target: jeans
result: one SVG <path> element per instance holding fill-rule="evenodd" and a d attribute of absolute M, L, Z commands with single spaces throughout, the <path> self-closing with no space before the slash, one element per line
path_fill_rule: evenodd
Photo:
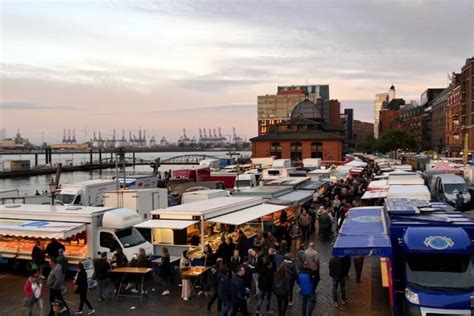
<path fill-rule="evenodd" d="M 292 302 L 293 302 L 293 294 L 295 282 L 296 281 L 294 277 L 290 277 L 289 280 L 289 291 L 290 289 L 289 296 L 289 301 Z"/>
<path fill-rule="evenodd" d="M 278 309 L 278 315 L 280 316 L 284 316 L 286 313 L 288 306 L 288 296 L 286 295 L 277 295 Z"/>
<path fill-rule="evenodd" d="M 342 301 L 346 301 L 345 283 L 345 279 L 344 278 L 340 279 L 333 278 L 333 300 L 336 304 L 338 301 L 338 295 L 337 291 L 338 285 L 340 288 Z"/>
<path fill-rule="evenodd" d="M 305 243 L 309 240 L 310 230 L 310 226 L 301 226 L 302 235 L 302 239 L 303 243 Z"/>
<path fill-rule="evenodd" d="M 228 316 L 228 315 L 230 311 L 232 306 L 231 306 L 230 302 L 226 302 L 228 303 L 222 303 L 222 307 L 218 314 L 220 316 Z"/>
<path fill-rule="evenodd" d="M 258 284 L 259 286 L 258 278 L 259 280 L 259 274 L 257 273 L 253 273 L 253 278 L 256 294 L 257 296 L 260 292 L 260 290 Z"/>
<path fill-rule="evenodd" d="M 364 261 L 364 257 L 357 257 L 353 258 L 354 267 L 356 272 L 356 279 L 359 284 L 361 281 L 361 275 L 363 267 Z"/>
<path fill-rule="evenodd" d="M 40 316 L 44 316 L 44 309 L 43 300 L 40 296 L 40 298 L 33 298 L 31 299 L 31 303 L 29 307 L 28 316 L 32 316 L 33 314 L 33 308 L 36 303 L 38 304 L 39 310 L 39 314 Z"/>
<path fill-rule="evenodd" d="M 261 307 L 266 297 L 267 301 L 266 309 L 267 311 L 270 309 L 271 297 L 272 292 L 262 291 L 261 291 L 257 299 L 257 311 L 261 311 Z"/>
<path fill-rule="evenodd" d="M 234 303 L 232 307 L 231 316 L 235 316 L 239 311 L 245 316 L 249 316 L 248 311 L 247 304 L 246 300 L 240 300 L 242 301 L 236 302 Z"/>
<path fill-rule="evenodd" d="M 307 315 L 312 315 L 312 313 L 316 304 L 316 297 L 314 292 L 313 294 L 309 295 L 302 295 L 302 315 L 306 316 Z M 308 303 L 309 301 L 309 305 Z"/>
<path fill-rule="evenodd" d="M 110 294 L 110 289 L 109 282 L 106 278 L 106 280 L 97 280 L 97 297 L 98 301 L 109 300 L 111 299 Z"/>
<path fill-rule="evenodd" d="M 89 309 L 90 310 L 94 309 L 93 308 L 87 297 L 87 290 L 79 293 L 80 298 L 79 311 L 82 311 L 83 309 L 84 303 L 86 304 Z"/>

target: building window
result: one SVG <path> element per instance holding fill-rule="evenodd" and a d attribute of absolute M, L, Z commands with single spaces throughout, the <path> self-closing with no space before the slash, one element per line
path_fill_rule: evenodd
<path fill-rule="evenodd" d="M 273 142 L 272 141 L 270 150 L 271 152 L 271 156 L 275 156 L 277 160 L 278 159 L 281 159 L 281 144 L 278 142 Z"/>
<path fill-rule="evenodd" d="M 301 161 L 302 159 L 302 146 L 301 142 L 291 142 L 291 159 L 294 161 Z"/>
<path fill-rule="evenodd" d="M 312 142 L 311 145 L 311 157 L 314 158 L 323 158 L 323 144 L 320 142 Z"/>

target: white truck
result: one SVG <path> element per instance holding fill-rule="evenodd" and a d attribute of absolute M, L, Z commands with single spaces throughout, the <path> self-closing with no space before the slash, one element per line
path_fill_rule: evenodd
<path fill-rule="evenodd" d="M 9 260 L 31 260 L 31 252 L 36 240 L 40 241 L 44 247 L 54 238 L 64 244 L 66 249 L 65 254 L 68 258 L 70 264 L 76 264 L 80 261 L 99 257 L 101 252 L 112 253 L 121 248 L 129 260 L 139 252 L 139 248 L 144 248 L 147 255 L 152 255 L 153 249 L 152 245 L 146 241 L 139 231 L 133 226 L 144 221 L 134 210 L 115 208 L 71 206 L 10 204 L 0 206 L 0 253 Z"/>
<path fill-rule="evenodd" d="M 306 158 L 304 159 L 303 160 L 303 166 L 306 168 L 316 169 L 321 167 L 322 163 L 322 160 L 319 158 Z"/>
<path fill-rule="evenodd" d="M 257 175 L 252 173 L 243 173 L 245 174 L 240 174 L 236 176 L 234 188 L 247 188 L 256 187 L 258 184 Z"/>
<path fill-rule="evenodd" d="M 229 197 L 229 192 L 225 190 L 221 190 L 215 189 L 217 190 L 202 190 L 190 192 L 183 193 L 182 197 L 181 204 L 186 204 L 198 201 L 206 200 L 219 197 Z"/>
<path fill-rule="evenodd" d="M 451 174 L 437 174 L 432 176 L 431 176 L 429 184 L 432 197 L 436 200 L 440 201 L 444 201 L 452 205 L 456 205 L 457 192 L 462 193 L 464 201 L 464 206 L 470 203 L 471 197 L 467 187 L 466 182 L 464 178 L 460 176 Z"/>
<path fill-rule="evenodd" d="M 156 188 L 152 189 L 123 190 L 106 192 L 104 194 L 104 207 L 117 207 L 135 210 L 143 219 L 148 219 L 151 210 L 168 208 L 168 202 L 167 189 L 163 188 Z"/>
<path fill-rule="evenodd" d="M 58 204 L 65 205 L 99 206 L 103 206 L 103 194 L 108 191 L 117 190 L 117 185 L 116 180 L 97 179 L 87 181 L 61 185 L 60 189 L 56 193 L 55 199 Z"/>
<path fill-rule="evenodd" d="M 277 160 L 273 160 L 272 167 L 275 168 L 291 168 L 291 160 L 289 159 L 275 159 Z"/>
<path fill-rule="evenodd" d="M 125 177 L 125 181 L 123 176 L 121 177 L 119 176 L 120 187 L 123 188 L 132 189 L 155 188 L 158 186 L 158 179 L 157 175 L 128 175 L 126 176 Z"/>

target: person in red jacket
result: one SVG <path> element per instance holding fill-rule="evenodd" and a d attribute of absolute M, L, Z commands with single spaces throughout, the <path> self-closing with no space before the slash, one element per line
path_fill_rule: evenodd
<path fill-rule="evenodd" d="M 29 307 L 28 316 L 32 316 L 33 306 L 37 303 L 40 310 L 39 315 L 44 316 L 43 294 L 43 286 L 41 277 L 39 272 L 35 270 L 26 281 L 23 289 L 25 294 L 28 299 L 29 303 Z"/>

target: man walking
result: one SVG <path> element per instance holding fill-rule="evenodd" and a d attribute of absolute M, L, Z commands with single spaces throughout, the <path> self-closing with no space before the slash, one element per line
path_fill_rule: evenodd
<path fill-rule="evenodd" d="M 307 249 L 305 250 L 304 255 L 304 261 L 308 263 L 308 268 L 311 270 L 315 277 L 316 282 L 315 284 L 315 288 L 316 288 L 319 282 L 320 278 L 320 261 L 318 252 L 315 249 L 314 242 L 310 242 Z"/>
<path fill-rule="evenodd" d="M 61 265 L 57 261 L 55 257 L 51 257 L 50 260 L 51 271 L 47 279 L 47 285 L 49 286 L 50 306 L 49 316 L 54 316 L 53 306 L 52 304 L 57 300 L 65 301 L 63 297 L 62 292 L 64 288 L 64 279 Z M 67 304 L 66 307 L 67 309 Z"/>
<path fill-rule="evenodd" d="M 341 291 L 341 304 L 346 304 L 346 278 L 343 265 L 343 261 L 342 257 L 337 257 L 333 256 L 329 262 L 329 275 L 332 279 L 332 296 L 335 307 L 339 306 L 337 288 L 340 287 Z"/>
<path fill-rule="evenodd" d="M 232 309 L 231 316 L 235 316 L 240 311 L 244 316 L 248 316 L 247 299 L 247 294 L 245 286 L 245 282 L 244 278 L 245 274 L 245 270 L 243 266 L 239 266 L 235 274 L 232 278 L 231 282 L 232 304 Z"/>
<path fill-rule="evenodd" d="M 299 286 L 302 297 L 302 316 L 311 316 L 313 311 L 316 304 L 316 293 L 315 295 L 316 287 L 317 282 L 315 276 L 309 267 L 309 263 L 305 261 L 303 270 L 298 273 L 298 277 L 296 281 Z"/>
<path fill-rule="evenodd" d="M 107 253 L 102 251 L 101 258 L 97 260 L 94 266 L 95 272 L 95 278 L 97 282 L 97 298 L 99 302 L 103 302 L 105 300 L 110 300 L 111 298 L 109 293 L 110 289 L 108 280 L 110 271 L 111 271 L 111 267 L 107 260 Z"/>

